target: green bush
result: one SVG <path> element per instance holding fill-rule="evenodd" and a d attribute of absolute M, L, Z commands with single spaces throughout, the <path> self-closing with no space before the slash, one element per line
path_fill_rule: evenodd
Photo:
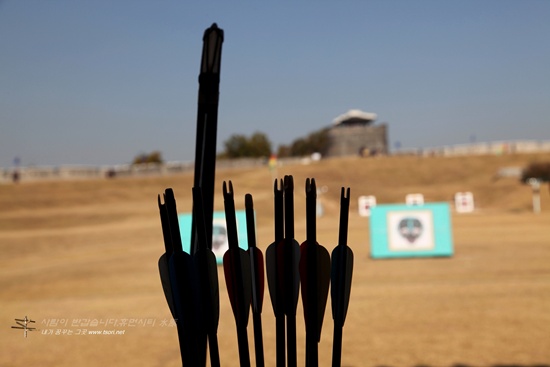
<path fill-rule="evenodd" d="M 550 182 L 550 162 L 533 162 L 522 171 L 521 181 L 525 183 L 531 178 L 537 179 L 543 182 Z"/>
<path fill-rule="evenodd" d="M 225 148 L 225 152 L 220 156 L 226 158 L 242 158 L 249 157 L 253 158 L 264 157 L 270 157 L 272 148 L 271 143 L 265 134 L 260 132 L 256 132 L 249 137 L 249 138 L 243 135 L 238 134 L 232 135 L 229 139 L 224 142 Z"/>
<path fill-rule="evenodd" d="M 297 157 L 310 155 L 314 153 L 320 153 L 325 156 L 328 146 L 328 128 L 325 128 L 310 134 L 304 138 L 299 138 L 293 141 L 290 146 L 283 145 L 278 148 L 278 157 L 299 156 Z"/>
<path fill-rule="evenodd" d="M 150 153 L 149 154 L 145 153 L 140 154 L 133 159 L 132 164 L 140 164 L 155 163 L 159 164 L 163 163 L 162 155 L 160 151 L 154 151 Z"/>

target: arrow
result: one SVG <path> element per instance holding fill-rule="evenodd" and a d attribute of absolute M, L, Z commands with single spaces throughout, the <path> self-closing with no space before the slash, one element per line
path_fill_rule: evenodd
<path fill-rule="evenodd" d="M 353 252 L 347 245 L 348 221 L 349 216 L 350 188 L 346 190 L 342 187 L 341 194 L 340 223 L 339 232 L 339 240 L 338 244 L 332 253 L 331 264 L 331 280 L 332 286 L 331 291 L 332 311 L 334 322 L 333 352 L 332 361 L 332 366 L 337 367 L 341 366 L 342 339 L 343 329 L 348 308 L 352 283 L 353 265 Z"/>
<path fill-rule="evenodd" d="M 261 317 L 263 303 L 264 289 L 264 262 L 261 250 L 257 248 L 256 243 L 255 223 L 253 202 L 253 198 L 251 194 L 245 194 L 245 208 L 248 239 L 248 250 L 250 261 L 252 288 L 252 308 L 254 331 L 254 340 L 256 360 L 256 366 L 260 367 L 264 367 L 263 335 Z"/>
<path fill-rule="evenodd" d="M 193 267 L 191 256 L 183 251 L 179 226 L 175 197 L 172 188 L 165 189 L 165 206 L 170 229 L 170 234 L 173 251 L 169 259 L 168 263 L 176 320 L 182 363 L 183 367 L 192 366 L 198 366 L 196 352 L 196 339 L 192 336 L 196 335 L 196 321 L 194 316 L 196 313 L 193 303 L 188 301 L 192 298 L 192 291 L 191 282 L 193 275 L 192 269 Z"/>
<path fill-rule="evenodd" d="M 170 226 L 166 209 L 166 205 L 161 203 L 161 198 L 159 193 L 158 198 L 158 204 L 165 248 L 165 253 L 160 256 L 158 263 L 160 278 L 166 300 L 173 318 L 176 319 L 175 313 L 175 309 L 170 281 L 169 262 L 169 258 L 173 251 L 171 240 Z"/>
<path fill-rule="evenodd" d="M 318 344 L 320 340 L 323 320 L 327 301 L 330 279 L 330 255 L 326 249 L 318 244 L 316 238 L 316 195 L 317 195 L 315 179 L 308 179 L 306 181 L 306 241 L 302 243 L 301 247 L 300 266 L 300 278 L 302 285 L 301 291 L 305 322 L 306 326 L 306 367 L 314 366 L 318 366 Z"/>
<path fill-rule="evenodd" d="M 287 363 L 288 367 L 297 367 L 296 334 L 296 310 L 299 294 L 300 279 L 299 274 L 300 248 L 298 243 L 294 238 L 294 199 L 293 192 L 294 188 L 292 175 L 284 176 L 284 209 L 285 237 L 283 241 L 283 245 L 277 247 L 277 259 L 280 272 L 278 281 L 281 286 L 282 292 L 284 313 L 286 317 L 287 339 Z"/>
<path fill-rule="evenodd" d="M 214 197 L 217 127 L 221 57 L 222 45 L 224 38 L 224 32 L 214 23 L 211 27 L 205 30 L 203 38 L 203 45 L 199 78 L 196 142 L 194 181 L 194 187 L 201 187 L 202 191 L 207 238 L 212 238 L 212 232 Z M 197 227 L 193 216 L 191 235 L 191 254 L 195 253 L 197 243 L 195 239 Z"/>
<path fill-rule="evenodd" d="M 229 248 L 223 256 L 223 262 L 226 284 L 230 301 L 236 322 L 240 363 L 242 367 L 250 367 L 250 359 L 248 345 L 247 327 L 248 323 L 251 298 L 250 260 L 247 252 L 239 247 L 238 241 L 233 189 L 231 181 L 229 181 L 229 191 L 225 180 L 223 183 L 223 191 Z"/>
<path fill-rule="evenodd" d="M 283 180 L 280 181 L 279 189 L 277 178 L 274 182 L 274 242 L 267 247 L 266 254 L 266 270 L 270 297 L 276 321 L 276 367 L 285 367 L 286 363 L 285 359 L 286 355 L 285 346 L 285 321 L 283 299 L 281 292 L 281 287 L 278 280 L 280 277 L 279 273 L 283 270 L 280 265 L 277 258 L 278 248 L 283 246 L 284 232 L 284 210 L 283 212 L 284 201 Z"/>
<path fill-rule="evenodd" d="M 201 358 L 200 365 L 206 365 L 205 350 L 207 337 L 209 346 L 211 366 L 220 366 L 217 332 L 219 320 L 219 294 L 218 279 L 216 258 L 212 250 L 206 232 L 201 189 L 197 187 L 192 188 L 193 196 L 193 214 L 196 220 L 197 230 L 197 239 L 196 251 L 192 257 L 194 264 L 195 276 L 196 278 L 194 282 L 196 295 L 195 300 L 198 300 L 197 309 L 201 311 L 202 317 L 200 324 L 202 331 L 199 335 L 201 339 L 200 345 L 201 349 L 197 351 Z"/>

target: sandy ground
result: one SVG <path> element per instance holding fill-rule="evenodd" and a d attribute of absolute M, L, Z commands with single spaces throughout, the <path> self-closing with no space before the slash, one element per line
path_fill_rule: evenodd
<path fill-rule="evenodd" d="M 156 195 L 168 187 L 174 187 L 180 212 L 190 211 L 191 176 L 71 182 L 42 182 L 0 186 L 0 366 L 181 366 L 176 330 L 172 324 L 160 283 L 157 262 L 163 250 Z M 448 258 L 374 260 L 369 257 L 369 221 L 357 215 L 354 203 L 350 215 L 349 244 L 356 256 L 350 307 L 344 331 L 343 366 L 511 366 L 550 366 L 550 213 L 547 197 L 543 203 L 543 212 L 537 216 L 528 211 L 530 195 L 510 208 L 487 205 L 474 213 L 452 216 L 455 256 Z M 264 250 L 273 239 L 270 173 L 220 172 L 218 179 L 234 179 L 238 210 L 247 191 L 255 196 L 258 220 L 258 244 Z M 220 266 L 220 321 L 218 333 L 222 366 L 239 366 L 234 320 Z M 318 241 L 330 250 L 336 245 L 338 233 L 338 188 L 324 198 L 325 215 L 318 219 Z M 265 353 L 268 366 L 275 366 L 275 333 L 273 313 L 267 291 L 263 316 Z M 333 324 L 328 304 L 320 347 L 320 366 L 330 366 Z M 305 220 L 302 194 L 296 194 L 296 230 L 298 242 L 305 237 Z M 298 307 L 298 365 L 304 365 L 305 336 L 301 300 Z M 23 337 L 23 331 L 9 328 L 26 315 L 36 321 L 36 330 Z M 252 324 L 250 320 L 249 338 L 252 349 Z M 224 209 L 217 196 L 216 210 Z M 353 187 L 353 179 L 345 179 Z M 518 186 L 516 192 L 526 192 Z"/>

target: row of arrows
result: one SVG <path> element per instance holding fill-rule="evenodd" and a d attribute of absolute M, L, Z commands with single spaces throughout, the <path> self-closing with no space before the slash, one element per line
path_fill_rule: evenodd
<path fill-rule="evenodd" d="M 314 178 L 306 180 L 307 212 L 307 239 L 301 246 L 294 238 L 294 185 L 292 176 L 287 176 L 274 183 L 274 242 L 266 248 L 265 266 L 262 251 L 256 246 L 255 221 L 252 194 L 245 195 L 246 221 L 248 236 L 248 250 L 241 249 L 238 242 L 233 185 L 231 181 L 222 183 L 229 248 L 223 258 L 225 280 L 236 324 L 240 365 L 246 367 L 250 366 L 250 357 L 247 328 L 251 309 L 253 314 L 255 359 L 257 367 L 265 365 L 261 317 L 266 269 L 269 290 L 276 321 L 276 367 L 297 366 L 296 335 L 296 310 L 301 284 L 306 331 L 306 366 L 318 366 L 318 348 L 330 282 L 334 328 L 332 366 L 340 366 L 342 345 L 342 332 L 349 302 L 353 265 L 353 254 L 347 245 L 347 234 L 350 190 L 342 188 L 339 242 L 330 257 L 327 250 L 316 242 L 316 187 Z M 219 299 L 218 268 L 212 248 L 212 240 L 217 128 L 221 54 L 224 33 L 215 23 L 204 32 L 199 87 L 196 142 L 190 253 L 183 250 L 174 191 L 168 187 L 158 200 L 165 250 L 158 263 L 162 286 L 172 316 L 176 321 L 182 366 L 205 367 L 209 353 L 211 367 L 221 366 L 217 333 L 220 314 Z"/>
<path fill-rule="evenodd" d="M 276 325 L 276 366 L 297 366 L 296 311 L 301 287 L 306 334 L 305 367 L 318 366 L 318 347 L 330 287 L 334 328 L 332 366 L 341 366 L 342 334 L 350 297 L 353 266 L 353 253 L 347 244 L 350 189 L 341 188 L 339 240 L 331 255 L 316 239 L 316 179 L 306 179 L 306 239 L 301 245 L 295 240 L 294 225 L 294 185 L 292 175 L 274 182 L 274 241 L 266 248 L 265 265 L 263 254 L 256 244 L 254 204 L 252 194 L 245 194 L 246 227 L 248 235 L 248 251 L 241 248 L 238 241 L 233 184 L 223 182 L 223 193 L 229 248 L 223 256 L 223 267 L 226 285 L 236 325 L 240 366 L 251 366 L 247 327 L 252 309 L 255 360 L 257 366 L 265 366 L 262 326 L 262 309 L 266 274 Z M 166 189 L 162 200 L 159 194 L 158 202 L 166 252 L 159 258 L 159 270 L 164 293 L 172 315 L 176 322 L 183 366 L 206 366 L 208 348 L 211 366 L 220 366 L 217 333 L 219 317 L 219 290 L 216 258 L 211 249 L 211 237 L 207 236 L 201 189 L 196 186 L 193 191 L 193 218 L 197 227 L 195 251 L 191 254 L 183 252 L 175 198 L 172 189 Z"/>

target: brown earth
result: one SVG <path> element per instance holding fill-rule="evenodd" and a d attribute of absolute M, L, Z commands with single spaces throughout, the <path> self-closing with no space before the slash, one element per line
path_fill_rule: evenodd
<path fill-rule="evenodd" d="M 355 267 L 350 307 L 344 331 L 343 366 L 443 366 L 550 365 L 550 196 L 546 185 L 542 191 L 542 214 L 531 213 L 531 189 L 514 179 L 495 177 L 501 167 L 523 166 L 533 161 L 550 161 L 550 154 L 445 158 L 391 157 L 321 161 L 312 165 L 280 167 L 277 175 L 294 174 L 296 186 L 296 232 L 299 243 L 305 236 L 305 198 L 303 188 L 306 177 L 315 177 L 318 185 L 329 189 L 321 198 L 326 214 L 318 220 L 318 241 L 331 250 L 337 242 L 340 187 L 351 186 L 349 245 L 355 253 Z M 176 329 L 167 323 L 170 317 L 159 280 L 157 261 L 164 250 L 156 197 L 168 187 L 174 188 L 180 212 L 190 212 L 192 175 L 162 177 L 120 178 L 109 180 L 39 182 L 0 186 L 0 366 L 180 366 Z M 451 258 L 372 260 L 369 256 L 369 221 L 357 215 L 357 196 L 375 194 L 379 203 L 401 203 L 407 193 L 422 192 L 427 201 L 451 201 L 456 191 L 473 191 L 477 208 L 475 214 L 452 214 L 455 255 Z M 237 209 L 244 209 L 244 193 L 252 193 L 257 211 L 258 245 L 264 250 L 273 238 L 272 175 L 267 168 L 217 172 L 216 210 L 222 210 L 221 181 L 231 179 L 235 188 Z M 234 322 L 222 273 L 219 267 L 221 317 L 219 328 L 220 353 L 223 366 L 239 366 Z M 267 291 L 263 319 L 267 366 L 274 366 L 274 319 Z M 330 366 L 332 339 L 332 320 L 328 304 L 320 347 L 320 366 Z M 304 365 L 304 333 L 302 307 L 298 305 L 298 365 Z M 9 328 L 26 315 L 35 320 L 37 329 L 24 338 L 23 331 Z M 90 335 L 90 331 L 105 331 L 116 335 Z M 252 329 L 250 321 L 249 338 L 252 350 Z"/>

